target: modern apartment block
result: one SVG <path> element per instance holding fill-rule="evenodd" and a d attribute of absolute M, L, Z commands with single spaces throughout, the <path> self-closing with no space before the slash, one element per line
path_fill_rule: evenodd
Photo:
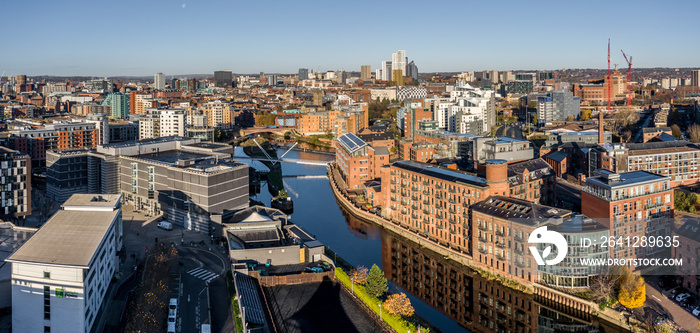
<path fill-rule="evenodd" d="M 607 258 L 609 254 L 608 249 L 600 246 L 593 246 L 582 252 L 579 246 L 581 237 L 598 240 L 609 234 L 607 227 L 585 216 L 572 216 L 570 211 L 536 204 L 517 199 L 500 196 L 491 196 L 471 207 L 472 217 L 472 229 L 474 233 L 473 254 L 474 262 L 499 273 L 526 283 L 541 282 L 559 287 L 584 288 L 589 286 L 589 277 L 599 274 L 601 267 L 589 267 L 581 264 L 581 258 Z M 548 230 L 558 231 L 566 239 L 571 248 L 570 255 L 557 265 L 538 265 L 529 250 L 529 238 L 534 230 L 545 225 Z M 544 249 L 543 244 L 536 244 L 541 254 Z"/>
<path fill-rule="evenodd" d="M 122 226 L 121 195 L 101 195 L 82 194 L 72 196 L 32 237 L 6 260 L 12 265 L 12 317 L 13 332 L 91 332 L 95 319 L 104 306 L 104 299 L 113 278 L 119 267 L 117 252 L 122 246 Z"/>
<path fill-rule="evenodd" d="M 131 99 L 129 94 L 118 92 L 120 93 L 111 93 L 102 101 L 101 105 L 107 105 L 111 107 L 112 112 L 111 117 L 117 119 L 125 119 L 129 117 L 130 111 L 130 99 Z"/>
<path fill-rule="evenodd" d="M 28 155 L 20 152 L 3 147 L 0 147 L 0 218 L 7 220 L 21 218 L 27 215 L 31 214 L 31 161 Z"/>
<path fill-rule="evenodd" d="M 11 136 L 8 141 L 11 148 L 29 155 L 34 163 L 33 167 L 41 167 L 45 165 L 46 151 L 51 150 L 63 150 L 79 148 L 91 148 L 97 146 L 100 139 L 100 133 L 95 123 L 71 123 L 59 122 L 61 123 L 48 124 L 44 128 L 34 129 L 18 129 L 10 131 Z"/>
<path fill-rule="evenodd" d="M 509 164 L 520 161 L 531 160 L 534 156 L 534 151 L 531 146 L 531 142 L 527 140 L 523 140 L 507 137 L 480 137 L 472 140 L 473 144 L 472 149 L 472 156 L 475 162 L 481 164 L 488 160 L 497 159 L 507 160 Z"/>
<path fill-rule="evenodd" d="M 592 218 L 609 228 L 611 236 L 618 237 L 667 236 L 671 235 L 674 205 L 674 196 L 670 177 L 644 171 L 635 171 L 623 173 L 614 173 L 607 170 L 598 170 L 594 176 L 586 179 L 586 187 L 582 188 L 581 197 L 582 214 Z M 637 247 L 617 246 L 610 249 L 612 258 L 641 258 L 662 251 L 664 247 Z"/>
<path fill-rule="evenodd" d="M 223 102 L 218 100 L 210 102 L 201 105 L 202 111 L 204 115 L 207 115 L 208 125 L 209 127 L 225 129 L 229 129 L 234 125 L 233 110 L 230 103 Z"/>
<path fill-rule="evenodd" d="M 186 121 L 185 120 L 185 111 L 181 108 L 153 108 L 147 110 L 145 115 L 140 118 L 139 123 L 139 139 L 149 139 L 161 137 L 176 136 L 185 136 Z"/>
<path fill-rule="evenodd" d="M 604 169 L 614 172 L 646 171 L 670 177 L 672 187 L 697 183 L 700 178 L 698 170 L 698 162 L 700 158 L 700 147 L 683 140 L 674 141 L 618 144 L 613 145 L 609 144 L 598 146 L 589 154 L 591 169 Z"/>
<path fill-rule="evenodd" d="M 537 118 L 538 122 L 543 123 L 559 121 L 566 121 L 571 117 L 574 119 L 580 116 L 580 98 L 575 96 L 570 92 L 563 90 L 557 90 L 546 93 L 548 96 L 538 98 L 537 103 Z"/>
<path fill-rule="evenodd" d="M 507 165 L 505 161 L 495 160 L 486 164 L 486 177 L 482 178 L 475 175 L 431 165 L 408 161 L 401 161 L 391 164 L 386 172 L 382 172 L 383 215 L 394 223 L 443 245 L 470 255 L 472 251 L 471 229 L 469 223 L 469 206 L 493 194 L 507 195 L 509 188 L 507 177 Z"/>

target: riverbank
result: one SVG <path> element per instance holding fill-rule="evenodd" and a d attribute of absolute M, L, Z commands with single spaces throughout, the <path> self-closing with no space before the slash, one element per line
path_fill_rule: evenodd
<path fill-rule="evenodd" d="M 601 312 L 596 304 L 592 302 L 538 283 L 526 286 L 511 280 L 507 277 L 475 265 L 472 259 L 460 252 L 435 242 L 424 236 L 411 232 L 376 214 L 364 210 L 354 205 L 343 193 L 340 185 L 334 176 L 332 165 L 328 175 L 330 182 L 330 186 L 337 203 L 346 211 L 359 220 L 370 223 L 399 236 L 440 255 L 455 262 L 474 270 L 476 274 L 480 274 L 483 278 L 493 281 L 517 291 L 531 294 L 540 301 L 552 305 L 559 310 L 576 316 L 587 317 L 596 317 L 601 323 L 605 322 L 615 325 L 625 325 L 621 313 L 608 309 Z"/>

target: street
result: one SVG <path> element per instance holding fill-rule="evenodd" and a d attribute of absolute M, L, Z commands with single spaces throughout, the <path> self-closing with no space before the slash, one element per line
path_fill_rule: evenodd
<path fill-rule="evenodd" d="M 510 137 L 518 139 L 522 139 L 523 137 L 521 128 L 519 127 L 519 123 L 513 123 L 511 124 L 506 124 L 500 127 L 496 130 L 496 136 L 501 136 Z"/>
<path fill-rule="evenodd" d="M 652 309 L 660 314 L 669 316 L 668 318 L 684 329 L 690 332 L 700 332 L 698 325 L 700 320 L 689 312 L 667 297 L 657 288 L 658 276 L 651 276 L 645 281 L 647 298 L 644 306 Z"/>

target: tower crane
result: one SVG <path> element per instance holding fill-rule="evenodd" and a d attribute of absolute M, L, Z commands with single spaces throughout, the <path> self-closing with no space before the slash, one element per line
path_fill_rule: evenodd
<path fill-rule="evenodd" d="M 633 66 L 632 63 L 632 55 L 628 58 L 626 54 L 621 50 L 622 53 L 624 58 L 628 65 L 627 81 L 628 91 L 628 99 L 627 103 L 629 108 L 631 108 L 631 71 Z"/>

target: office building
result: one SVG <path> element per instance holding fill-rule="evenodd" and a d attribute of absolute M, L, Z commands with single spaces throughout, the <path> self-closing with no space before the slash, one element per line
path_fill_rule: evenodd
<path fill-rule="evenodd" d="M 173 146 L 164 141 L 165 145 L 160 145 L 155 142 L 152 149 L 146 148 L 145 153 L 126 155 L 121 155 L 118 174 L 119 188 L 126 202 L 141 210 L 154 214 L 163 213 L 166 219 L 176 225 L 192 230 L 208 232 L 212 215 L 221 214 L 226 210 L 234 210 L 248 207 L 248 165 L 232 161 L 230 156 L 232 151 L 231 146 L 206 143 L 199 143 L 186 146 L 179 145 Z"/>
<path fill-rule="evenodd" d="M 160 91 L 165 90 L 165 82 L 166 78 L 164 74 L 159 72 L 160 73 L 155 74 L 154 77 L 154 89 Z"/>
<path fill-rule="evenodd" d="M 215 85 L 216 87 L 225 88 L 230 88 L 232 87 L 233 75 L 231 71 L 227 70 L 222 70 L 224 71 L 215 71 L 214 75 L 215 77 Z"/>
<path fill-rule="evenodd" d="M 362 65 L 361 68 L 361 74 L 360 79 L 363 81 L 370 81 L 371 79 L 371 65 Z"/>
<path fill-rule="evenodd" d="M 537 119 L 539 123 L 557 122 L 560 121 L 573 120 L 579 117 L 580 113 L 580 98 L 575 96 L 570 92 L 563 90 L 555 90 L 547 93 L 547 96 L 543 97 L 538 97 L 537 102 Z"/>
<path fill-rule="evenodd" d="M 6 260 L 12 265 L 12 315 L 12 329 L 17 332 L 90 332 L 99 313 L 104 307 L 105 296 L 119 266 L 117 251 L 121 249 L 123 236 L 121 202 L 119 195 L 104 195 L 78 194 L 72 196 L 30 239 Z"/>
<path fill-rule="evenodd" d="M 684 261 L 675 269 L 675 275 L 681 277 L 681 286 L 687 290 L 695 294 L 700 294 L 700 222 L 696 219 L 686 219 L 687 222 L 673 232 L 673 238 L 679 240 L 680 247 L 672 247 L 672 257 Z"/>
<path fill-rule="evenodd" d="M 128 119 L 130 112 L 130 95 L 124 93 L 118 92 L 120 93 L 111 93 L 102 101 L 101 105 L 107 105 L 111 107 L 112 112 L 111 117 L 117 119 Z"/>
<path fill-rule="evenodd" d="M 87 193 L 91 193 L 88 188 L 88 179 L 86 176 L 88 173 L 88 158 L 90 149 L 84 148 L 83 149 L 63 150 L 51 150 L 46 152 L 46 195 L 56 203 L 61 204 L 70 198 L 73 194 Z"/>
<path fill-rule="evenodd" d="M 399 87 L 404 85 L 404 82 L 403 71 L 397 69 L 393 69 L 392 78 L 392 85 L 399 86 Z"/>
<path fill-rule="evenodd" d="M 607 170 L 598 170 L 593 176 L 586 179 L 586 186 L 582 189 L 581 196 L 582 214 L 592 218 L 609 228 L 611 237 L 647 237 L 669 236 L 671 232 L 674 206 L 674 196 L 670 177 L 643 171 L 635 171 L 623 173 L 614 173 Z M 610 247 L 611 257 L 616 258 L 642 258 L 662 251 L 664 247 Z"/>
<path fill-rule="evenodd" d="M 13 150 L 4 147 L 0 147 L 0 199 L 0 217 L 4 220 L 16 220 L 31 214 L 31 161 L 28 154 Z"/>
<path fill-rule="evenodd" d="M 308 68 L 299 68 L 297 77 L 298 77 L 299 80 L 307 80 L 309 77 L 309 72 Z"/>

